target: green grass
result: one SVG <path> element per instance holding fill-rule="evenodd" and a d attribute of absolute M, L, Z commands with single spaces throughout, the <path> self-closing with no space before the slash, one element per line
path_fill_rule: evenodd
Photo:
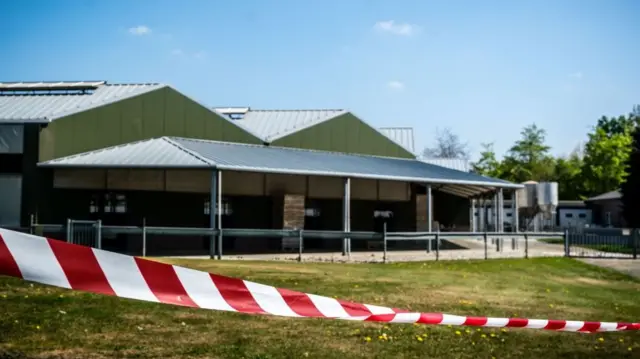
<path fill-rule="evenodd" d="M 636 332 L 591 334 L 546 332 L 539 330 L 513 329 L 507 331 L 458 327 L 383 324 L 314 319 L 292 319 L 224 313 L 133 301 L 69 291 L 2 277 L 0 283 L 0 354 L 23 354 L 27 357 L 84 358 L 120 357 L 145 358 L 333 358 L 575 358 L 631 358 L 640 356 L 640 338 Z M 325 264 L 269 262 L 221 262 L 205 260 L 176 260 L 171 262 L 190 267 L 288 288 L 374 304 L 385 305 L 420 311 L 470 315 L 509 316 L 585 320 L 632 321 L 640 319 L 640 282 L 630 277 L 566 258 L 543 258 L 526 260 L 456 261 L 420 263 L 370 264 Z M 383 332 L 392 339 L 379 340 Z"/>

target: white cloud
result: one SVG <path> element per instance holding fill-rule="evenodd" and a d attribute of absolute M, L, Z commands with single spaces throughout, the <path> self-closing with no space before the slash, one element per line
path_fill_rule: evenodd
<path fill-rule="evenodd" d="M 391 81 L 387 83 L 387 85 L 388 87 L 393 90 L 400 91 L 404 89 L 405 87 L 404 83 L 403 83 L 399 81 Z"/>
<path fill-rule="evenodd" d="M 574 79 L 582 79 L 583 77 L 583 73 L 581 72 L 576 72 L 571 74 L 568 76 Z"/>
<path fill-rule="evenodd" d="M 150 28 L 144 25 L 138 25 L 140 26 L 133 27 L 128 29 L 129 33 L 130 33 L 137 36 L 148 35 L 152 32 Z"/>
<path fill-rule="evenodd" d="M 380 21 L 375 24 L 374 27 L 376 30 L 390 33 L 397 35 L 406 36 L 410 36 L 414 34 L 418 31 L 418 26 L 406 23 L 397 23 L 393 20 L 389 20 L 387 21 Z"/>

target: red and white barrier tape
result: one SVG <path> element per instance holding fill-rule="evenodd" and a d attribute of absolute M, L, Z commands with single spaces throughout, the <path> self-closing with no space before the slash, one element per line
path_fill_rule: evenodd
<path fill-rule="evenodd" d="M 316 317 L 347 320 L 395 323 L 409 323 L 490 327 L 511 327 L 580 332 L 592 332 L 640 330 L 640 323 L 593 322 L 511 318 L 467 317 L 438 313 L 418 313 L 378 306 L 349 302 L 322 296 L 308 294 L 185 268 L 40 237 L 0 228 L 0 274 L 49 285 L 76 290 L 153 302 L 214 310 L 293 317 Z"/>

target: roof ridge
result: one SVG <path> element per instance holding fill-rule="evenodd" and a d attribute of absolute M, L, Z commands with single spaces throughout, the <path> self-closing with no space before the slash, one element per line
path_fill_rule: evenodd
<path fill-rule="evenodd" d="M 208 159 L 195 152 L 188 149 L 172 140 L 173 139 L 169 136 L 162 136 L 161 139 L 174 146 L 178 149 L 199 160 L 203 162 L 208 165 L 215 165 L 215 163 Z"/>
<path fill-rule="evenodd" d="M 304 111 L 308 112 L 317 111 L 333 111 L 337 112 L 346 111 L 345 109 L 328 109 L 330 108 L 324 109 L 260 109 L 250 108 L 248 112 L 300 112 Z"/>
<path fill-rule="evenodd" d="M 201 139 L 184 137 L 176 136 L 166 136 L 172 139 L 178 139 L 196 142 L 202 142 L 217 143 L 225 145 L 240 146 L 252 147 L 281 149 L 299 152 L 327 153 L 345 156 L 358 157 L 384 158 L 402 160 L 415 161 L 419 161 L 414 158 L 406 158 L 386 156 L 372 155 L 366 154 L 348 153 L 332 151 L 309 149 L 291 147 L 281 146 L 275 146 L 260 144 L 254 144 L 231 142 L 225 141 Z"/>

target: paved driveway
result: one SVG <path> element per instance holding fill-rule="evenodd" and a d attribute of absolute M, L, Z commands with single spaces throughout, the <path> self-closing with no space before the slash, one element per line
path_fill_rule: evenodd
<path fill-rule="evenodd" d="M 640 259 L 636 260 L 630 259 L 621 259 L 591 258 L 589 259 L 581 259 L 583 262 L 594 265 L 606 268 L 612 269 L 631 275 L 635 277 L 640 278 Z"/>

